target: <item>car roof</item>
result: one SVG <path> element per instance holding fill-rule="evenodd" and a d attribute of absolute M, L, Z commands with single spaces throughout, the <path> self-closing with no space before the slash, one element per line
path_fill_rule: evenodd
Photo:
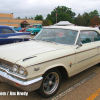
<path fill-rule="evenodd" d="M 1 28 L 8 28 L 13 29 L 11 27 L 4 25 L 0 25 Z"/>
<path fill-rule="evenodd" d="M 54 28 L 65 29 L 78 30 L 76 31 L 83 30 L 91 30 L 100 31 L 98 29 L 90 27 L 78 26 L 47 26 L 42 28 Z"/>

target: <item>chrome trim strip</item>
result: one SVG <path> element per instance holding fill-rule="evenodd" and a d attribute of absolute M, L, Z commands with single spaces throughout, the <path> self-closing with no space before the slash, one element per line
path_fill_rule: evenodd
<path fill-rule="evenodd" d="M 54 60 L 64 58 L 62 57 L 67 57 L 73 55 L 84 52 L 89 50 L 96 49 L 96 47 L 86 50 L 75 53 L 74 53 L 67 55 L 56 58 L 50 59 L 49 60 L 38 63 L 28 66 L 26 68 L 40 64 Z M 98 53 L 98 55 L 99 55 L 99 54 Z"/>
<path fill-rule="evenodd" d="M 77 42 L 80 35 L 80 31 L 78 31 L 78 36 L 77 34 L 76 40 L 74 45 L 76 45 Z"/>
<path fill-rule="evenodd" d="M 100 53 L 96 55 L 90 57 L 77 62 L 76 63 L 76 64 L 84 61 L 92 58 L 96 56 L 100 55 Z"/>
<path fill-rule="evenodd" d="M 96 56 L 100 55 L 100 53 L 96 55 L 90 57 L 77 62 L 69 65 L 67 66 L 73 66 L 73 65 L 84 61 L 92 58 Z"/>
<path fill-rule="evenodd" d="M 71 54 L 63 56 L 57 58 L 49 59 L 49 60 L 38 63 L 25 67 L 27 68 L 33 66 L 40 64 L 47 62 L 54 60 L 63 58 L 64 57 L 70 56 L 76 54 L 74 53 L 72 54 Z"/>

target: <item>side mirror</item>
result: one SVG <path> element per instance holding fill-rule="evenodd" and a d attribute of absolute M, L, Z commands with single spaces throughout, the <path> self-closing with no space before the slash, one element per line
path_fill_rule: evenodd
<path fill-rule="evenodd" d="M 77 45 L 79 46 L 75 49 L 77 49 L 82 46 L 82 42 L 81 42 Z"/>

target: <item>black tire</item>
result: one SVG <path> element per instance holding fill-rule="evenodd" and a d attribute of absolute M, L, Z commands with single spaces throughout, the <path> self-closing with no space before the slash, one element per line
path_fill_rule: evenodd
<path fill-rule="evenodd" d="M 18 43 L 20 41 L 16 41 L 13 43 Z"/>
<path fill-rule="evenodd" d="M 39 94 L 40 95 L 45 98 L 48 98 L 54 95 L 58 90 L 60 86 L 61 80 L 61 74 L 59 70 L 57 69 L 50 69 L 52 70 L 48 70 L 43 76 L 43 80 L 42 83 L 40 87 L 37 91 Z"/>
<path fill-rule="evenodd" d="M 37 32 L 34 32 L 34 35 L 37 35 Z"/>

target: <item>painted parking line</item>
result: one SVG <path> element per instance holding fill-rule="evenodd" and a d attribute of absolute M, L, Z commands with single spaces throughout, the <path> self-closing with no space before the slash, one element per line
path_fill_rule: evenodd
<path fill-rule="evenodd" d="M 87 100 L 94 100 L 100 93 L 100 87 L 98 90 L 94 92 L 91 96 L 86 99 Z"/>
<path fill-rule="evenodd" d="M 55 97 L 50 100 L 57 100 L 64 96 L 73 90 L 87 81 L 96 75 L 96 73 L 93 73 L 91 74 L 77 83 L 75 84 L 71 87 L 59 94 Z M 91 98 L 90 100 L 92 100 Z"/>

